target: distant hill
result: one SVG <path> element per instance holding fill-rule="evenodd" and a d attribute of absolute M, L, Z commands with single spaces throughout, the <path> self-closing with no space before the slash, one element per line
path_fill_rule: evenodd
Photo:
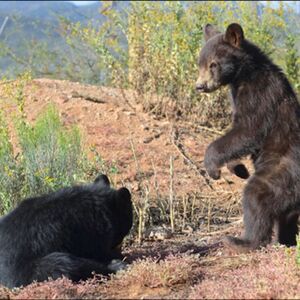
<path fill-rule="evenodd" d="M 62 17 L 72 22 L 79 22 L 83 25 L 91 21 L 95 26 L 100 26 L 105 17 L 99 13 L 102 5 L 101 1 L 89 5 L 79 6 L 69 2 L 63 1 L 0 1 L 0 27 L 7 16 L 8 18 L 5 28 L 0 37 L 0 66 L 2 74 L 13 76 L 25 68 L 26 70 L 26 62 L 17 65 L 11 53 L 7 53 L 2 49 L 9 48 L 14 49 L 14 54 L 21 59 L 22 57 L 26 56 L 26 51 L 33 50 L 29 44 L 32 40 L 41 46 L 46 44 L 52 49 L 67 49 L 66 43 L 59 33 L 59 18 Z M 129 5 L 129 1 L 113 1 L 112 7 L 116 10 L 120 10 Z"/>
<path fill-rule="evenodd" d="M 0 16 L 19 16 L 25 19 L 37 19 L 45 21 L 56 21 L 58 15 L 65 17 L 73 21 L 84 21 L 91 18 L 98 18 L 99 16 L 98 10 L 102 4 L 99 2 L 85 6 L 77 6 L 69 2 L 61 1 L 0 1 Z"/>

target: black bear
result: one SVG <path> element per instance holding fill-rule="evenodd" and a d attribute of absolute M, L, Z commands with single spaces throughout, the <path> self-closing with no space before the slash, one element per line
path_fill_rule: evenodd
<path fill-rule="evenodd" d="M 243 29 L 239 24 L 234 23 L 229 25 L 224 34 L 219 32 L 210 23 L 204 27 L 204 35 L 206 42 L 200 53 L 199 60 L 199 77 L 195 87 L 201 92 L 213 92 L 222 86 L 229 85 L 231 91 L 233 116 L 232 127 L 227 133 L 210 144 L 205 152 L 204 165 L 209 175 L 214 179 L 219 179 L 221 167 L 233 160 L 238 160 L 247 155 L 251 155 L 253 160 L 255 172 L 249 179 L 243 193 L 243 207 L 245 232 L 242 238 L 227 237 L 224 242 L 239 251 L 246 251 L 264 246 L 271 242 L 273 228 L 276 227 L 278 242 L 287 245 L 296 245 L 297 226 L 300 204 L 300 108 L 296 95 L 282 70 L 271 61 L 256 45 L 245 39 Z"/>
<path fill-rule="evenodd" d="M 64 276 L 74 281 L 84 280 L 91 276 L 92 272 L 107 275 L 125 267 L 119 247 L 125 237 L 131 229 L 133 220 L 131 196 L 128 190 L 124 187 L 117 190 L 111 188 L 108 178 L 104 175 L 99 175 L 93 184 L 65 188 L 50 194 L 24 200 L 12 211 L 0 219 L 0 284 L 11 288 L 29 284 L 34 281 L 43 281 L 49 278 L 55 279 L 59 277 Z"/>

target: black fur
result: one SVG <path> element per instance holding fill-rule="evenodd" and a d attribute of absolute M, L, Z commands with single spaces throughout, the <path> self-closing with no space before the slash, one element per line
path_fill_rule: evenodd
<path fill-rule="evenodd" d="M 107 275 L 125 266 L 120 260 L 122 256 L 118 247 L 132 227 L 132 210 L 131 195 L 125 187 L 118 190 L 110 188 L 109 179 L 104 175 L 97 177 L 93 184 L 66 188 L 50 194 L 24 200 L 18 207 L 0 219 L 0 284 L 10 287 L 25 286 L 35 280 L 40 281 L 46 280 L 50 277 L 55 279 L 63 275 L 74 281 L 89 278 L 93 272 Z"/>
<path fill-rule="evenodd" d="M 230 24 L 224 35 L 211 29 L 211 24 L 205 27 L 205 36 L 207 41 L 200 54 L 199 63 L 199 77 L 196 86 L 200 91 L 211 92 L 224 85 L 229 85 L 232 93 L 233 118 L 232 129 L 227 133 L 209 145 L 206 151 L 204 162 L 208 174 L 215 179 L 220 178 L 220 168 L 225 164 L 233 160 L 238 160 L 247 155 L 252 155 L 255 169 L 244 190 L 243 201 L 245 233 L 242 238 L 230 238 L 226 241 L 235 247 L 254 249 L 267 244 L 271 241 L 272 231 L 276 222 L 278 241 L 287 245 L 295 245 L 298 231 L 297 223 L 300 203 L 300 107 L 293 89 L 281 69 L 277 66 L 256 46 L 244 38 L 243 29 L 237 24 Z"/>

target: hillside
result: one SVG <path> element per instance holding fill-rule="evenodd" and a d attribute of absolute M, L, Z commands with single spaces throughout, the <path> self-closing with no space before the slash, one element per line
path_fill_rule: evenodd
<path fill-rule="evenodd" d="M 238 255 L 223 247 L 221 240 L 228 233 L 238 235 L 241 231 L 240 191 L 246 182 L 232 175 L 224 168 L 222 180 L 208 184 L 200 173 L 205 149 L 210 141 L 219 134 L 188 122 L 173 122 L 165 118 L 159 119 L 150 114 L 145 113 L 136 101 L 136 95 L 131 91 L 121 90 L 56 80 L 37 79 L 28 83 L 25 89 L 26 104 L 25 111 L 29 120 L 33 122 L 47 104 L 53 103 L 57 106 L 65 125 L 78 124 L 84 136 L 85 148 L 94 147 L 106 162 L 113 161 L 118 170 L 113 176 L 113 181 L 118 185 L 124 184 L 131 189 L 135 205 L 144 199 L 142 191 L 148 186 L 150 203 L 153 208 L 157 207 L 169 198 L 171 178 L 174 184 L 173 188 L 178 212 L 177 221 L 180 225 L 173 234 L 163 234 L 170 231 L 168 223 L 162 224 L 164 231 L 156 236 L 155 230 L 162 230 L 159 224 L 149 228 L 151 232 L 145 235 L 142 245 L 138 243 L 136 237 L 129 237 L 123 250 L 130 265 L 127 271 L 122 271 L 108 281 L 98 277 L 90 281 L 76 285 L 65 279 L 35 284 L 24 289 L 8 290 L 0 287 L 0 298 L 32 299 L 51 298 L 56 299 L 95 298 L 153 298 L 179 299 L 186 298 L 194 299 L 205 298 L 242 298 L 267 299 L 282 298 L 297 299 L 300 295 L 299 269 L 296 263 L 296 249 L 274 246 L 246 255 Z M 6 117 L 11 121 L 16 109 L 15 105 L 5 97 L 5 89 L 0 85 L 1 107 L 6 113 Z M 180 203 L 185 202 L 188 213 L 184 224 L 180 224 Z M 170 178 L 170 155 L 174 158 L 174 177 Z M 192 206 L 196 219 L 190 215 Z"/>
<path fill-rule="evenodd" d="M 54 52 L 57 57 L 62 56 L 64 52 L 70 51 L 65 39 L 61 34 L 60 19 L 62 18 L 74 23 L 79 22 L 84 25 L 90 22 L 96 27 L 99 27 L 106 18 L 99 12 L 102 6 L 101 1 L 85 6 L 78 6 L 66 1 L 0 1 L 0 24 L 2 24 L 7 16 L 8 20 L 0 37 L 0 66 L 2 70 L 2 75 L 13 76 L 31 67 L 34 62 L 30 64 L 28 57 L 33 59 L 38 56 L 43 57 L 42 52 L 47 52 L 47 56 Z M 127 1 L 115 1 L 112 8 L 118 11 L 129 5 Z"/>
<path fill-rule="evenodd" d="M 5 16 L 11 17 L 18 16 L 28 20 L 39 20 L 44 22 L 48 21 L 52 22 L 56 22 L 58 16 L 66 18 L 73 22 L 77 22 L 79 21 L 84 23 L 93 20 L 101 19 L 99 12 L 102 6 L 102 2 L 100 1 L 87 5 L 79 6 L 67 1 L 0 1 L 0 14 L 2 17 Z M 129 5 L 129 1 L 114 1 L 112 8 L 118 11 L 125 8 Z"/>

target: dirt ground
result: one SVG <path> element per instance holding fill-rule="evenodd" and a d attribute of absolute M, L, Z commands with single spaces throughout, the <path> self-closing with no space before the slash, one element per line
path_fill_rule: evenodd
<path fill-rule="evenodd" d="M 124 252 L 130 265 L 129 269 L 121 272 L 108 280 L 99 277 L 81 284 L 74 284 L 65 279 L 32 285 L 24 289 L 10 290 L 0 288 L 0 298 L 38 299 L 43 298 L 153 298 L 189 298 L 193 299 L 202 298 L 300 298 L 299 268 L 295 264 L 296 254 L 295 249 L 271 246 L 267 249 L 247 255 L 236 255 L 223 248 L 221 241 L 225 233 L 239 234 L 242 229 L 240 206 L 240 193 L 246 182 L 232 175 L 224 168 L 222 177 L 219 181 L 207 183 L 202 164 L 204 152 L 207 146 L 219 133 L 205 129 L 195 123 L 169 120 L 145 113 L 134 92 L 48 79 L 37 79 L 30 82 L 25 89 L 26 101 L 25 110 L 29 119 L 33 121 L 49 103 L 55 103 L 65 124 L 69 125 L 77 124 L 83 133 L 85 149 L 95 148 L 104 160 L 112 162 L 117 166 L 118 171 L 112 178 L 117 186 L 124 184 L 132 191 L 133 201 L 141 188 L 141 182 L 148 185 L 150 195 L 159 194 L 167 198 L 170 193 L 170 182 L 173 181 L 173 192 L 176 197 L 183 197 L 197 193 L 203 194 L 214 193 L 216 197 L 212 205 L 217 210 L 227 193 L 234 202 L 235 215 L 220 225 L 179 232 L 170 237 L 152 241 L 146 240 L 140 245 L 134 243 L 125 247 Z M 3 97 L 4 91 L 0 86 L 1 106 L 9 117 L 16 111 L 16 104 Z M 173 171 L 174 175 L 170 177 L 170 157 L 174 159 Z M 226 213 L 232 211 L 233 207 L 230 203 Z M 251 168 L 250 164 L 246 161 L 247 166 Z"/>
<path fill-rule="evenodd" d="M 182 155 L 174 144 L 172 136 L 176 132 L 188 155 L 200 169 L 206 145 L 219 135 L 200 128 L 196 125 L 188 122 L 172 121 L 165 119 L 158 119 L 154 116 L 143 112 L 142 105 L 137 102 L 137 96 L 133 92 L 89 85 L 84 85 L 67 81 L 44 79 L 35 79 L 25 87 L 26 104 L 25 102 L 25 110 L 29 120 L 34 121 L 39 114 L 43 111 L 48 104 L 54 103 L 60 112 L 63 122 L 68 125 L 76 124 L 82 131 L 86 148 L 94 147 L 105 161 L 114 161 L 119 171 L 115 178 L 117 183 L 123 182 L 134 185 L 138 171 L 143 173 L 151 181 L 156 177 L 162 193 L 167 193 L 169 189 L 170 173 L 170 156 L 174 157 L 174 184 L 178 195 L 185 194 L 196 188 L 207 186 L 202 176 L 197 175 L 185 161 Z M 1 102 L 8 114 L 12 116 L 16 109 L 16 104 L 8 99 Z M 233 181 L 233 187 L 244 185 L 244 181 L 232 176 L 224 169 L 224 177 L 230 176 L 230 181 Z M 211 184 L 218 187 L 228 185 L 225 179 Z M 0 87 L 0 97 L 6 92 Z"/>

